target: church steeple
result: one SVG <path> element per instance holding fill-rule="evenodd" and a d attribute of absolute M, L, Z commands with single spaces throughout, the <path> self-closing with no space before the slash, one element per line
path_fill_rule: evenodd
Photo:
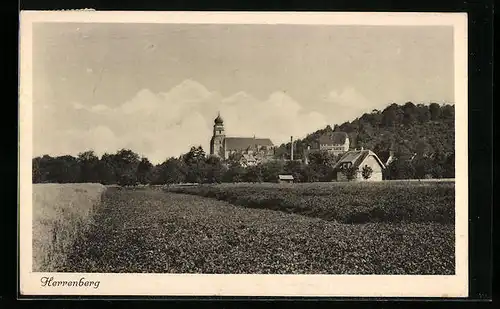
<path fill-rule="evenodd" d="M 218 116 L 215 118 L 214 123 L 217 125 L 223 125 L 223 120 L 220 115 L 220 112 L 218 112 Z"/>
<path fill-rule="evenodd" d="M 225 131 L 222 117 L 220 116 L 220 112 L 218 112 L 218 114 L 214 121 L 213 132 L 213 134 L 210 145 L 210 154 L 220 156 L 224 158 L 225 156 L 224 151 L 224 147 Z"/>

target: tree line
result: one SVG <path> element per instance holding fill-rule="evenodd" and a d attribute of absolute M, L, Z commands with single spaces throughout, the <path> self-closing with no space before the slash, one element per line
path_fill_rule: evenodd
<path fill-rule="evenodd" d="M 279 174 L 291 174 L 296 182 L 307 182 L 330 181 L 337 179 L 337 172 L 332 167 L 341 156 L 334 156 L 326 151 L 310 153 L 309 164 L 305 164 L 299 160 L 290 161 L 282 160 L 273 160 L 246 167 L 242 166 L 239 155 L 234 155 L 225 161 L 213 156 L 207 156 L 202 146 L 192 147 L 187 153 L 176 158 L 172 156 L 160 164 L 154 165 L 146 158 L 142 157 L 130 150 L 123 149 L 114 154 L 104 154 L 100 158 L 91 151 L 84 152 L 75 157 L 69 155 L 54 157 L 46 155 L 33 159 L 33 183 L 101 183 L 107 185 L 114 184 L 123 185 L 150 184 L 154 185 L 184 183 L 263 182 L 276 182 Z M 448 161 L 447 170 L 441 170 L 439 165 L 429 158 L 419 158 L 412 161 L 395 161 L 384 170 L 384 179 L 408 179 L 439 178 L 444 175 L 448 178 L 454 177 L 454 161 Z M 358 170 L 344 170 L 347 179 L 352 179 Z M 360 171 L 364 178 L 368 179 L 372 173 L 369 169 Z"/>
<path fill-rule="evenodd" d="M 131 150 L 123 149 L 114 154 L 104 154 L 100 158 L 92 151 L 83 152 L 74 157 L 69 155 L 54 157 L 47 155 L 33 158 L 33 183 L 82 183 L 86 182 L 101 183 L 106 185 L 113 184 L 125 185 L 144 184 L 204 183 L 239 182 L 272 182 L 277 180 L 279 174 L 292 174 L 296 180 L 301 182 L 328 181 L 334 179 L 333 171 L 331 167 L 335 162 L 335 158 L 328 153 L 317 153 L 311 155 L 310 164 L 306 165 L 298 161 L 273 160 L 253 166 L 246 167 L 242 166 L 239 155 L 232 155 L 228 160 L 224 161 L 217 157 L 207 156 L 202 146 L 193 147 L 186 153 L 178 157 L 171 157 L 160 164 L 154 165 L 145 157 L 141 157 Z"/>

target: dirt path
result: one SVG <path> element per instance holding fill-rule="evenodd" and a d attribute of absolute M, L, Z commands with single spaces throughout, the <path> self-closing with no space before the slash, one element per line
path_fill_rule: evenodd
<path fill-rule="evenodd" d="M 105 194 L 102 205 L 89 234 L 76 243 L 67 267 L 62 271 L 83 272 L 111 272 L 230 273 L 287 273 L 428 274 L 452 274 L 454 266 L 453 226 L 430 224 L 383 224 L 379 223 L 350 225 L 268 210 L 248 209 L 202 197 L 149 190 L 126 190 L 110 189 Z"/>

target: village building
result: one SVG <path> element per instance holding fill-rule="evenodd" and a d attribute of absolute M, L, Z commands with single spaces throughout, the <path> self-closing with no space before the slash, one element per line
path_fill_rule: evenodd
<path fill-rule="evenodd" d="M 240 160 L 240 163 L 242 167 L 246 167 L 258 165 L 259 161 L 253 154 L 243 153 Z"/>
<path fill-rule="evenodd" d="M 246 166 L 256 165 L 258 163 L 272 158 L 275 150 L 275 146 L 269 138 L 241 137 L 227 137 L 225 131 L 223 120 L 219 114 L 214 120 L 213 133 L 210 143 L 210 155 L 213 155 L 225 160 L 234 154 L 241 154 L 242 158 L 241 163 Z"/>
<path fill-rule="evenodd" d="M 317 141 L 311 145 L 308 145 L 307 148 L 303 150 L 303 161 L 305 164 L 309 164 L 309 154 L 318 151 L 326 151 L 330 153 L 335 156 L 343 154 L 349 151 L 350 143 L 348 133 L 335 131 L 325 133 L 319 137 Z"/>
<path fill-rule="evenodd" d="M 360 149 L 362 150 L 352 150 L 345 153 L 333 167 L 336 172 L 338 182 L 339 181 L 346 181 L 348 180 L 343 170 L 347 169 L 352 168 L 356 169 L 356 173 L 353 176 L 353 181 L 383 181 L 382 171 L 386 168 L 384 164 L 376 154 L 370 150 Z M 370 167 L 372 172 L 366 180 L 363 176 L 363 168 Z"/>
<path fill-rule="evenodd" d="M 342 154 L 348 151 L 350 144 L 348 134 L 344 132 L 330 132 L 326 133 L 319 137 L 316 146 L 313 150 L 315 149 L 323 151 L 327 151 L 333 154 L 333 155 L 337 155 Z"/>

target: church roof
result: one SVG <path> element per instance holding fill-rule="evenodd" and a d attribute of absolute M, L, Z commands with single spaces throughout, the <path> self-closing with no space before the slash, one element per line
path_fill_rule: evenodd
<path fill-rule="evenodd" d="M 385 166 L 376 154 L 370 150 L 352 150 L 345 153 L 334 166 L 333 168 L 336 169 L 340 168 L 344 163 L 351 163 L 353 168 L 359 168 L 360 164 L 369 156 L 373 156 L 375 158 L 382 168 L 385 168 Z"/>
<path fill-rule="evenodd" d="M 258 146 L 273 146 L 273 144 L 271 140 L 267 138 L 263 138 L 241 137 L 226 137 L 225 140 L 225 144 L 226 150 L 244 150 Z"/>
<path fill-rule="evenodd" d="M 347 133 L 343 132 L 329 132 L 331 133 L 326 133 L 321 136 L 320 135 L 319 142 L 320 144 L 324 144 L 333 145 L 331 144 L 337 145 L 344 144 L 345 142 L 348 137 Z"/>

